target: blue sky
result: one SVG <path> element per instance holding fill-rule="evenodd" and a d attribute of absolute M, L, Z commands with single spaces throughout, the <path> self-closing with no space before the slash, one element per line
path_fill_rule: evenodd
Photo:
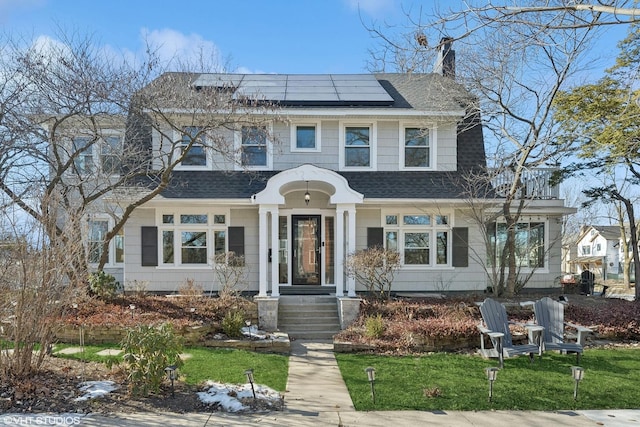
<path fill-rule="evenodd" d="M 426 13 L 433 7 L 443 8 L 463 1 L 454 0 L 181 0 L 0 0 L 0 25 L 4 30 L 33 37 L 46 36 L 55 38 L 60 29 L 67 33 L 91 35 L 99 42 L 115 50 L 139 55 L 144 49 L 144 39 L 148 40 L 155 46 L 162 46 L 159 53 L 163 58 L 192 56 L 201 48 L 208 52 L 215 52 L 220 64 L 227 65 L 230 71 L 261 73 L 351 73 L 366 72 L 370 49 L 375 47 L 376 42 L 364 26 L 373 22 L 390 24 L 402 31 L 407 29 L 405 11 L 411 10 L 415 13 L 421 6 Z M 616 44 L 624 35 L 626 28 L 618 27 L 606 32 L 594 50 L 591 65 L 597 73 L 612 63 L 617 53 Z"/>
<path fill-rule="evenodd" d="M 118 51 L 125 50 L 136 53 L 143 49 L 145 37 L 162 47 L 161 55 L 168 57 L 176 53 L 187 54 L 201 46 L 218 54 L 222 62 L 229 60 L 231 66 L 241 71 L 275 73 L 343 73 L 366 72 L 366 63 L 373 40 L 361 22 L 383 21 L 401 22 L 404 15 L 400 0 L 242 0 L 209 1 L 125 0 L 0 0 L 0 24 L 7 30 L 31 36 L 47 35 L 53 38 L 58 27 L 83 34 L 92 34 L 101 42 Z"/>

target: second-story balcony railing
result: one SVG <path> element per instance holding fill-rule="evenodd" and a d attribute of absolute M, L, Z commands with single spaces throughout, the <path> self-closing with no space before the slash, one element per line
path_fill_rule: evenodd
<path fill-rule="evenodd" d="M 552 175 L 559 169 L 555 168 L 537 168 L 535 169 L 528 169 L 523 172 L 521 179 L 522 183 L 522 187 L 518 197 L 522 196 L 526 198 L 535 199 L 559 199 L 559 185 L 550 185 Z M 495 175 L 491 181 L 499 196 L 505 196 L 512 185 L 514 180 L 514 173 L 510 171 L 494 171 Z"/>

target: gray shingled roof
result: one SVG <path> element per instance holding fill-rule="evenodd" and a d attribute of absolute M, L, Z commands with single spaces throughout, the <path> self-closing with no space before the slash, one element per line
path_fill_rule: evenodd
<path fill-rule="evenodd" d="M 486 162 L 482 130 L 477 117 L 467 117 L 459 126 L 457 146 L 458 172 L 408 171 L 385 172 L 381 171 L 347 172 L 336 172 L 346 178 L 352 188 L 363 194 L 365 198 L 414 198 L 437 199 L 450 198 L 457 199 L 465 197 L 460 180 L 460 173 L 483 170 Z M 425 111 L 446 111 L 459 110 L 474 100 L 463 87 L 451 79 L 435 74 L 396 74 L 382 73 L 374 75 L 380 84 L 393 99 L 393 104 L 377 107 L 367 106 L 367 108 L 420 110 Z M 257 172 L 223 171 L 174 171 L 171 185 L 161 194 L 166 198 L 175 198 L 245 199 L 264 189 L 267 181 L 280 171 Z M 166 73 L 152 84 L 155 90 L 169 84 L 180 82 L 190 85 L 203 75 L 193 74 Z M 332 108 L 326 104 L 318 104 L 316 108 L 321 107 Z M 309 103 L 298 108 L 309 108 Z M 150 144 L 150 134 L 147 143 Z"/>

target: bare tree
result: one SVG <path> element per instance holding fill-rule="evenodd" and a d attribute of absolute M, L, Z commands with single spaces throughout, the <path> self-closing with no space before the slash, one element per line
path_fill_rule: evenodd
<path fill-rule="evenodd" d="M 553 118 L 553 102 L 559 91 L 569 85 L 600 26 L 604 25 L 603 12 L 584 11 L 560 0 L 555 7 L 533 9 L 521 8 L 514 10 L 485 3 L 479 7 L 470 4 L 462 10 L 407 13 L 408 31 L 399 35 L 388 27 L 371 26 L 370 30 L 380 39 L 379 49 L 373 51 L 371 68 L 376 70 L 391 69 L 406 72 L 427 71 L 431 63 L 441 67 L 435 54 L 446 44 L 455 43 L 457 59 L 454 78 L 478 98 L 477 108 L 467 114 L 481 114 L 486 139 L 489 143 L 488 165 L 490 169 L 483 177 L 475 176 L 488 182 L 499 176 L 503 177 L 502 183 L 499 218 L 506 225 L 507 236 L 499 275 L 505 277 L 505 293 L 514 294 L 519 280 L 515 236 L 523 212 L 536 197 L 528 192 L 526 180 L 536 168 L 556 165 L 575 149 L 571 143 L 558 141 L 555 137 L 558 127 Z"/>
<path fill-rule="evenodd" d="M 55 338 L 57 323 L 51 320 L 59 318 L 72 307 L 69 302 L 82 295 L 80 284 L 61 279 L 65 276 L 79 276 L 67 273 L 74 268 L 78 252 L 82 252 L 82 243 L 78 241 L 72 247 L 69 243 L 69 235 L 73 235 L 81 219 L 68 217 L 66 223 L 59 228 L 59 233 L 49 236 L 44 232 L 47 226 L 27 217 L 18 222 L 15 217 L 9 217 L 3 210 L 0 219 L 4 235 L 0 259 L 0 316 L 3 339 L 10 343 L 10 351 L 3 345 L 0 351 L 0 378 L 4 381 L 18 381 L 39 370 Z M 56 209 L 57 200 L 42 198 L 39 205 Z M 52 216 L 48 219 L 56 221 Z"/>
<path fill-rule="evenodd" d="M 110 214 L 109 227 L 92 240 L 86 251 L 77 254 L 75 273 L 88 261 L 95 262 L 100 271 L 108 261 L 109 243 L 121 230 L 133 211 L 165 190 L 170 184 L 173 171 L 182 164 L 212 160 L 237 165 L 242 163 L 241 154 L 229 134 L 245 123 L 265 134 L 269 133 L 267 123 L 276 107 L 253 97 L 233 97 L 232 83 L 208 86 L 195 84 L 200 72 L 165 72 L 149 47 L 147 59 L 137 64 L 111 54 L 87 37 L 62 35 L 60 41 L 33 44 L 28 48 L 12 39 L 4 39 L 4 57 L 8 59 L 1 68 L 3 79 L 0 94 L 0 129 L 4 142 L 0 151 L 0 189 L 15 204 L 46 227 L 47 235 L 69 238 L 69 245 L 82 240 L 87 230 L 86 223 L 76 228 L 75 235 L 64 235 L 61 227 L 68 218 L 89 218 L 98 213 Z M 36 203 L 35 192 L 58 200 L 57 211 Z M 53 215 L 58 221 L 48 221 Z"/>

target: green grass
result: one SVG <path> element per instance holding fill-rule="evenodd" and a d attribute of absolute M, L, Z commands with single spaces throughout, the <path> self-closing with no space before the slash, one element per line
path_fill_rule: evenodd
<path fill-rule="evenodd" d="M 254 377 L 257 384 L 266 385 L 277 391 L 285 391 L 288 373 L 288 357 L 283 355 L 259 353 L 241 350 L 223 349 L 212 349 L 201 347 L 188 347 L 183 352 L 191 355 L 179 370 L 179 379 L 190 385 L 197 385 L 207 380 L 211 380 L 223 383 L 241 384 L 246 382 L 245 370 L 254 368 Z M 122 356 L 102 356 L 95 354 L 103 350 L 118 348 L 118 344 L 86 345 L 83 353 L 65 354 L 56 354 L 57 357 L 105 363 L 110 359 L 122 360 Z M 60 344 L 55 346 L 54 352 L 70 347 L 76 347 L 78 345 Z"/>
<path fill-rule="evenodd" d="M 198 384 L 206 380 L 211 380 L 223 383 L 241 384 L 246 382 L 245 370 L 254 368 L 254 377 L 257 384 L 266 385 L 278 391 L 285 391 L 288 374 L 288 357 L 284 355 L 259 353 L 244 350 L 222 349 L 213 349 L 193 347 L 185 350 L 185 352 L 191 354 L 191 358 L 187 359 L 180 371 L 184 381 L 189 384 Z"/>
<path fill-rule="evenodd" d="M 571 375 L 571 366 L 575 365 L 575 355 L 564 355 L 548 352 L 531 364 L 527 357 L 505 359 L 505 369 L 500 370 L 494 385 L 492 402 L 487 401 L 489 388 L 484 369 L 498 364 L 493 360 L 486 360 L 476 356 L 438 353 L 419 357 L 397 357 L 347 354 L 336 354 L 340 369 L 357 410 L 537 410 L 637 408 L 637 392 L 640 381 L 640 350 L 628 349 L 594 349 L 585 351 L 580 364 L 585 370 L 584 379 L 579 385 L 577 402 L 573 398 L 574 382 Z M 376 370 L 375 392 L 376 402 L 372 403 L 371 390 L 364 369 L 372 365 Z M 426 397 L 424 390 L 440 389 L 441 396 L 436 397 Z"/>

